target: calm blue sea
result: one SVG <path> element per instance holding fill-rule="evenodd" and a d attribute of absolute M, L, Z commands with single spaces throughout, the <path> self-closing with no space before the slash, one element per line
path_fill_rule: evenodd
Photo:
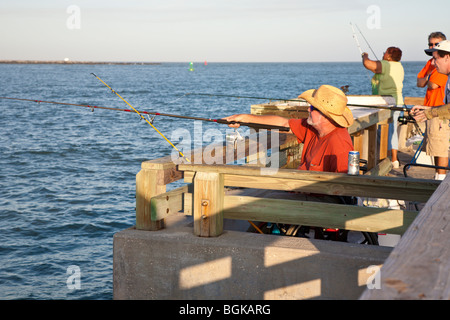
<path fill-rule="evenodd" d="M 112 299 L 112 286 L 113 234 L 135 224 L 135 175 L 139 172 L 142 161 L 169 155 L 173 149 L 152 128 L 135 114 L 104 110 L 91 111 L 87 108 L 0 99 L 0 299 Z M 250 111 L 250 105 L 265 102 L 260 100 L 184 95 L 188 93 L 209 93 L 291 99 L 304 91 L 325 84 L 337 86 L 350 85 L 350 94 L 371 94 L 369 73 L 358 63 L 222 63 L 194 63 L 194 71 L 189 71 L 189 63 L 164 63 L 160 65 L 17 65 L 0 64 L 0 96 L 124 108 L 129 107 L 90 73 L 95 73 L 135 107 L 140 110 L 213 118 Z M 417 74 L 425 62 L 403 62 L 405 70 L 404 96 L 424 96 L 424 91 L 415 87 Z M 193 130 L 194 121 L 170 118 L 156 117 L 154 125 L 169 138 L 174 129 L 183 128 Z M 80 288 L 70 288 L 67 284 L 73 265 L 80 269 Z M 204 123 L 202 128 L 215 127 L 225 131 L 228 127 L 213 123 Z"/>

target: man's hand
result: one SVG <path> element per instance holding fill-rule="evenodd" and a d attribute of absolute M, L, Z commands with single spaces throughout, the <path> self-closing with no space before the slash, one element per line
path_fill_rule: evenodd
<path fill-rule="evenodd" d="M 246 115 L 244 114 L 235 114 L 237 115 L 233 115 L 223 118 L 223 119 L 230 122 L 246 122 Z M 231 123 L 227 125 L 232 128 L 239 128 L 241 124 L 237 123 Z"/>
<path fill-rule="evenodd" d="M 429 108 L 431 107 L 426 106 L 416 105 L 411 109 L 410 113 L 413 118 L 418 122 L 422 122 L 427 120 L 424 110 Z"/>

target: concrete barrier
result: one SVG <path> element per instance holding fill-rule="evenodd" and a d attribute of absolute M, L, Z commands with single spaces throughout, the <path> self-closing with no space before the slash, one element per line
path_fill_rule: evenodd
<path fill-rule="evenodd" d="M 226 230 L 219 237 L 203 238 L 194 235 L 190 217 L 175 215 L 166 220 L 166 228 L 155 232 L 148 232 L 131 228 L 117 233 L 114 237 L 114 299 L 166 299 L 209 300 L 228 299 L 232 300 L 291 299 L 357 299 L 366 288 L 366 284 L 374 275 L 369 266 L 381 266 L 393 249 L 384 247 L 258 234 L 238 231 Z"/>

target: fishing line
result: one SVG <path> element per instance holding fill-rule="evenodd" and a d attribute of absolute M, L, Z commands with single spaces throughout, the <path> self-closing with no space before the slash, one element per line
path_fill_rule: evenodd
<path fill-rule="evenodd" d="M 379 60 L 374 51 L 365 37 L 357 25 L 355 23 L 355 25 L 363 38 L 371 51 L 376 59 L 378 62 Z"/>
<path fill-rule="evenodd" d="M 150 121 L 146 118 L 120 95 L 113 89 L 101 79 L 96 75 L 94 73 L 90 73 L 99 80 L 122 100 L 134 111 L 143 119 L 158 133 L 178 152 L 180 156 L 181 156 L 188 162 L 190 162 L 190 160 L 186 158 L 182 152 L 168 139 L 153 125 L 151 121 Z"/>

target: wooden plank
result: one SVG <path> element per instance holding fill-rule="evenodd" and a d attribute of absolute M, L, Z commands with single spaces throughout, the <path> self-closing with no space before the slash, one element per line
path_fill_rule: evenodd
<path fill-rule="evenodd" d="M 281 101 L 274 101 L 276 102 L 255 105 L 251 105 L 251 114 L 260 115 L 278 115 L 287 118 L 293 118 L 298 119 L 307 118 L 309 114 L 308 112 L 309 104 L 305 102 L 301 101 L 297 102 L 291 101 L 287 102 Z"/>
<path fill-rule="evenodd" d="M 331 180 L 327 181 L 313 180 L 296 180 L 288 178 L 280 178 L 265 176 L 248 176 L 224 174 L 224 182 L 226 186 L 278 190 L 304 192 L 333 195 L 380 198 L 425 202 L 427 201 L 433 192 L 433 190 L 412 188 L 408 188 L 408 184 L 384 185 L 380 184 L 378 179 L 373 181 L 367 180 L 365 181 L 361 180 L 360 183 L 341 183 Z M 374 179 L 379 177 L 370 177 Z"/>
<path fill-rule="evenodd" d="M 367 128 L 371 127 L 371 126 L 384 121 L 392 117 L 392 110 L 382 109 L 378 110 L 375 112 L 368 113 L 364 115 L 360 116 L 357 115 L 357 111 L 361 112 L 362 110 L 366 110 L 369 108 L 350 107 L 354 115 L 355 119 L 354 123 L 348 128 L 348 133 L 352 134 Z M 373 108 L 369 110 L 374 110 Z"/>
<path fill-rule="evenodd" d="M 384 176 L 391 171 L 393 166 L 391 161 L 389 158 L 385 158 L 384 160 L 380 162 L 377 166 L 368 171 L 365 175 L 366 176 Z"/>
<path fill-rule="evenodd" d="M 356 231 L 377 232 L 385 232 L 393 234 L 403 234 L 418 214 L 414 211 L 398 210 L 392 210 L 384 208 L 373 208 L 356 206 L 305 201 L 301 201 L 263 198 L 243 196 L 225 196 L 224 203 L 224 218 L 258 221 L 264 221 L 276 223 L 281 223 L 343 229 Z"/>
<path fill-rule="evenodd" d="M 176 213 L 183 210 L 184 193 L 188 192 L 190 186 L 186 185 L 181 187 L 159 195 L 155 196 L 151 198 L 151 220 L 156 221 L 161 220 L 165 218 L 169 215 Z"/>
<path fill-rule="evenodd" d="M 380 289 L 366 289 L 359 299 L 390 300 L 424 299 L 431 300 L 450 300 L 450 246 L 449 242 L 450 226 L 450 212 L 449 208 L 450 188 L 450 176 L 447 176 L 441 183 L 439 187 L 426 204 L 405 234 L 403 236 L 386 261 L 380 271 Z"/>
<path fill-rule="evenodd" d="M 424 97 L 404 97 L 404 101 L 405 105 L 423 105 L 424 101 Z"/>
<path fill-rule="evenodd" d="M 386 105 L 384 106 L 392 105 L 396 103 L 396 99 L 391 96 L 381 95 L 347 95 L 348 100 L 348 104 L 369 105 Z"/>
<path fill-rule="evenodd" d="M 209 172 L 197 172 L 194 181 L 194 206 L 194 234 L 203 237 L 216 237 L 223 233 L 223 211 L 224 189 L 224 184 L 223 175 L 219 173 Z"/>
<path fill-rule="evenodd" d="M 216 172 L 224 173 L 224 182 L 226 186 L 292 191 L 310 192 L 315 193 L 335 195 L 345 195 L 407 200 L 423 202 L 426 202 L 439 185 L 438 181 L 430 180 L 394 177 L 354 176 L 340 173 L 318 172 L 289 169 L 280 169 L 270 174 L 262 175 L 260 168 L 237 166 L 219 166 L 185 165 L 178 166 L 180 170 L 185 171 L 185 182 L 189 182 L 186 178 L 186 171 L 193 171 Z"/>

